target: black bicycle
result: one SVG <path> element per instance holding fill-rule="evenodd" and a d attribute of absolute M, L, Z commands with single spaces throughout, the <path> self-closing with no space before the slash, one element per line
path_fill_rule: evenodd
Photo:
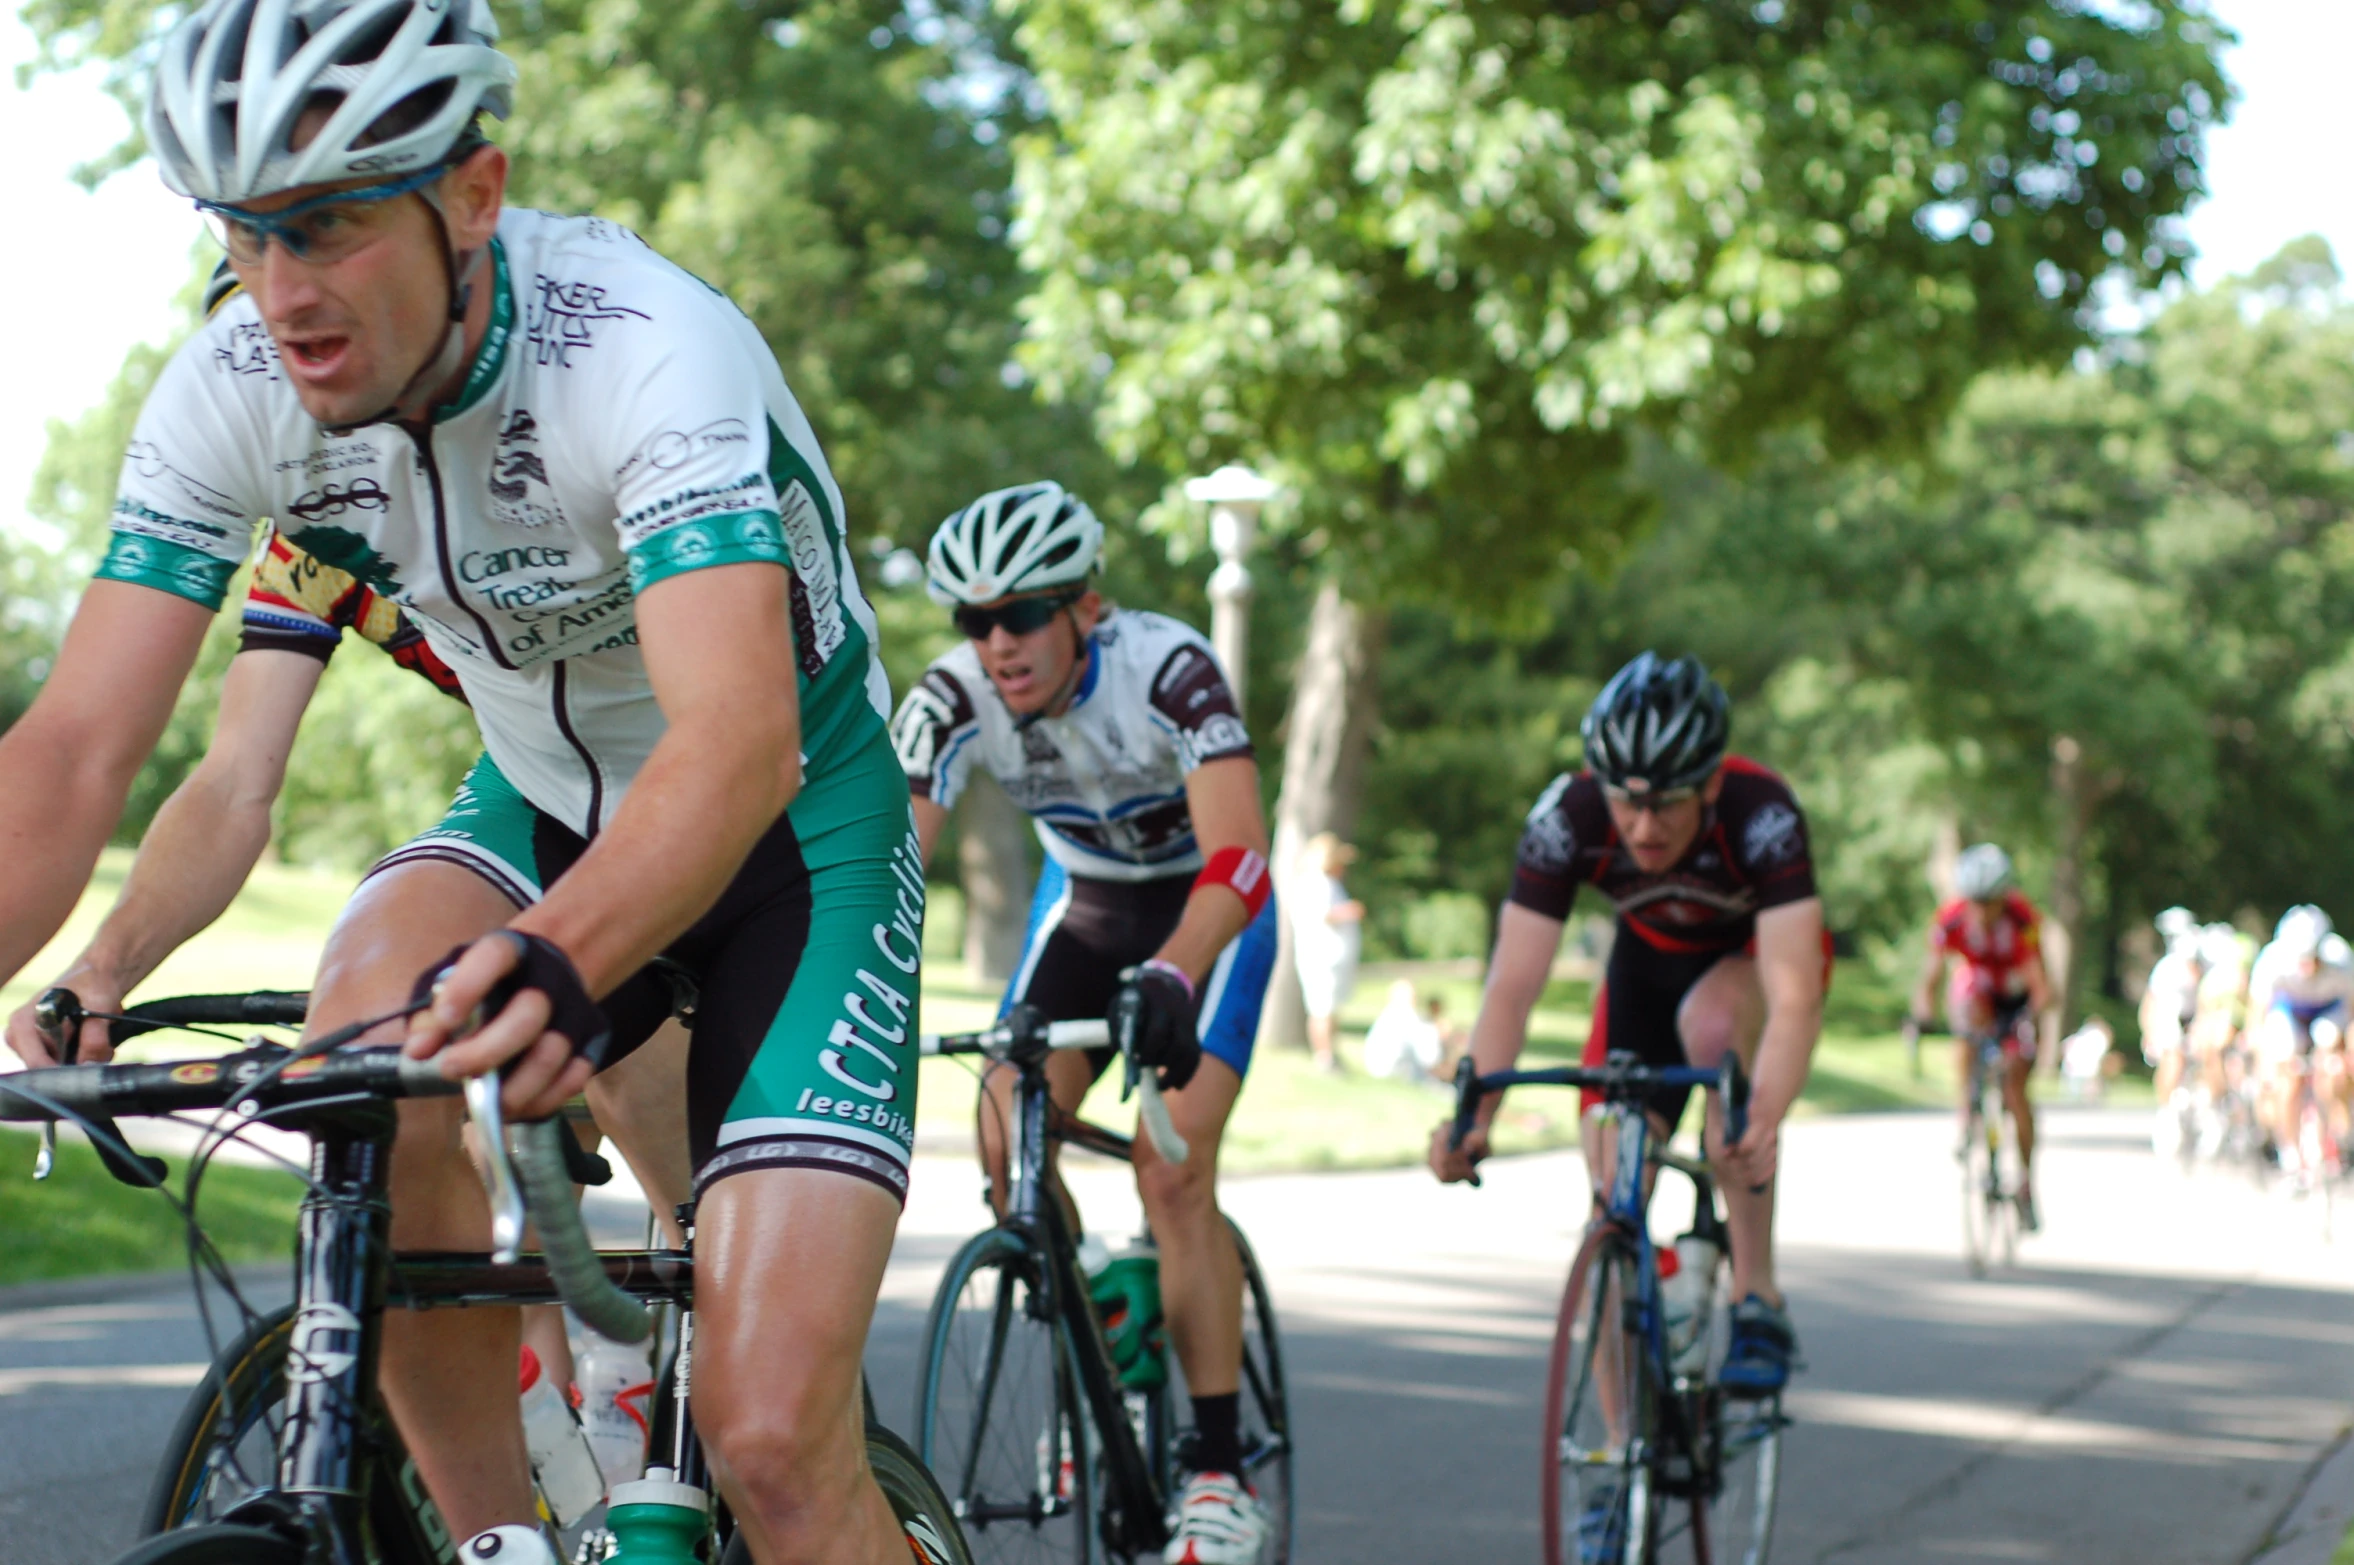
<path fill-rule="evenodd" d="M 1044 1064 L 1052 1050 L 1109 1047 L 1104 1021 L 1048 1023 L 1031 1007 L 1018 1006 L 997 1026 L 971 1034 L 923 1037 L 924 1054 L 981 1056 L 1016 1070 L 1009 1190 L 1001 1223 L 972 1237 L 950 1262 L 932 1304 L 917 1403 L 917 1450 L 940 1480 L 977 1559 L 997 1565 L 1019 1562 L 1158 1559 L 1169 1535 L 1168 1512 L 1188 1467 L 1191 1434 L 1179 1420 L 1189 1403 L 1173 1361 L 1165 1385 L 1142 1391 L 1124 1386 L 1080 1265 L 1072 1224 L 1050 1178 L 1049 1148 L 1059 1142 L 1127 1162 L 1132 1140 L 1057 1109 L 1049 1093 Z M 1268 1565 L 1291 1558 L 1293 1505 L 1292 1439 L 1282 1357 L 1272 1300 L 1248 1239 L 1229 1218 L 1245 1281 L 1241 1416 L 1244 1475 L 1269 1514 Z M 1128 1084 L 1140 1089 L 1143 1129 L 1166 1160 L 1182 1163 L 1188 1150 L 1170 1123 L 1150 1077 L 1125 1056 Z"/>
<path fill-rule="evenodd" d="M 1612 1053 L 1603 1065 L 1479 1073 L 1468 1058 L 1458 1066 L 1453 1147 L 1473 1130 L 1481 1098 L 1526 1083 L 1578 1087 L 1601 1095 L 1605 1120 L 1616 1129 L 1616 1162 L 1568 1275 L 1549 1364 L 1541 1466 L 1544 1555 L 1547 1565 L 1641 1565 L 1682 1556 L 1696 1565 L 1764 1565 L 1778 1502 L 1783 1415 L 1780 1397 L 1737 1399 L 1716 1382 L 1725 1352 L 1724 1334 L 1711 1332 L 1712 1300 L 1728 1297 L 1729 1245 L 1713 1176 L 1705 1164 L 1654 1142 L 1644 1102 L 1652 1088 L 1709 1087 L 1723 1100 L 1727 1140 L 1739 1140 L 1746 1120 L 1747 1084 L 1735 1057 L 1716 1070 L 1646 1066 L 1630 1053 Z M 1677 1172 L 1694 1185 L 1693 1237 L 1713 1247 L 1717 1260 L 1697 1283 L 1694 1317 L 1680 1324 L 1667 1319 L 1658 1249 L 1650 1237 L 1647 1211 L 1655 1169 Z"/>
<path fill-rule="evenodd" d="M 208 1061 L 51 1067 L 0 1078 L 0 1120 L 79 1123 L 117 1179 L 164 1193 L 162 1164 L 130 1151 L 112 1116 L 206 1117 L 181 1198 L 201 1304 L 207 1273 L 237 1306 L 243 1329 L 216 1357 L 175 1427 L 141 1520 L 148 1536 L 119 1565 L 444 1565 L 454 1557 L 452 1540 L 374 1387 L 384 1309 L 566 1303 L 587 1326 L 617 1340 L 660 1340 L 649 1448 L 668 1464 L 648 1471 L 698 1494 L 708 1524 L 703 1557 L 736 1565 L 750 1555 L 713 1483 L 687 1407 L 693 1355 L 691 1210 L 681 1213 L 689 1248 L 598 1252 L 591 1246 L 572 1194 L 573 1182 L 598 1182 L 602 1161 L 582 1154 L 558 1121 L 505 1125 L 492 1077 L 459 1084 L 392 1047 L 351 1046 L 370 1020 L 291 1048 L 255 1034 L 241 1051 Z M 204 1168 L 220 1146 L 251 1124 L 295 1129 L 312 1142 L 297 1233 L 294 1302 L 272 1313 L 253 1309 L 194 1219 Z M 397 1099 L 462 1093 L 487 1150 L 494 1210 L 492 1253 L 396 1253 L 389 1248 L 389 1156 Z M 875 1421 L 869 1402 L 867 1457 L 916 1554 L 936 1565 L 971 1562 L 947 1501 L 911 1449 Z M 201 1030 L 206 1024 L 300 1026 L 305 994 L 237 994 L 161 1000 L 106 1019 L 115 1042 L 167 1026 Z M 44 1029 L 70 1049 L 85 1014 L 70 992 L 51 990 L 40 999 Z M 611 1536 L 591 1527 L 579 1538 L 579 1560 L 603 1559 Z M 520 1251 L 527 1213 L 538 1226 L 544 1254 Z"/>

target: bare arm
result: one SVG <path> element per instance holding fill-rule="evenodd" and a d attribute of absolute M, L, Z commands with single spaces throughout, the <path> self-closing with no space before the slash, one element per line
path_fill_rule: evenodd
<path fill-rule="evenodd" d="M 1772 1177 L 1777 1156 L 1779 1126 L 1805 1084 L 1821 1028 L 1824 992 L 1823 914 L 1817 897 L 1762 911 L 1756 922 L 1757 971 L 1767 1013 L 1753 1065 L 1748 1130 L 1726 1153 L 1727 1164 L 1735 1175 L 1758 1185 Z"/>
<path fill-rule="evenodd" d="M 928 867 L 933 851 L 949 817 L 949 812 L 930 798 L 911 795 L 910 802 L 923 860 Z"/>
<path fill-rule="evenodd" d="M 121 813 L 130 786 L 161 734 L 213 614 L 205 606 L 150 588 L 102 579 L 88 587 L 66 635 L 56 666 L 28 712 L 0 738 L 0 861 L 9 867 L 0 884 L 0 975 L 13 978 L 69 915 Z"/>
<path fill-rule="evenodd" d="M 2042 954 L 2039 950 L 2028 956 L 2021 969 L 2031 1013 L 2039 1017 L 2052 1008 L 2056 1001 Z"/>
<path fill-rule="evenodd" d="M 1259 792 L 1259 774 L 1255 761 L 1243 756 L 1205 762 L 1186 778 L 1188 807 L 1196 838 L 1205 859 L 1228 847 L 1248 848 L 1265 857 L 1268 842 Z M 1208 973 L 1225 947 L 1249 922 L 1249 912 L 1241 897 L 1228 886 L 1209 886 L 1193 890 L 1178 926 L 1155 955 L 1183 969 L 1197 983 Z"/>
<path fill-rule="evenodd" d="M 1477 1071 L 1484 1074 L 1510 1069 L 1525 1046 L 1529 1018 L 1546 988 L 1566 924 L 1508 901 L 1500 914 L 1497 938 L 1479 1011 L 1472 1030 L 1470 1057 Z M 1477 1126 L 1459 1150 L 1446 1145 L 1451 1124 L 1441 1124 L 1430 1147 L 1430 1165 L 1443 1183 L 1468 1179 L 1476 1161 L 1488 1151 L 1489 1128 L 1500 1107 L 1501 1097 L 1491 1095 L 1481 1100 Z"/>
<path fill-rule="evenodd" d="M 325 667 L 321 661 L 298 653 L 255 650 L 233 658 L 223 684 L 218 722 L 204 758 L 158 811 L 113 909 L 85 950 L 52 983 L 71 989 L 91 1009 L 110 1012 L 176 948 L 218 918 L 238 893 L 269 840 L 271 808 L 282 786 L 291 744 Z M 8 1018 L 8 1042 L 21 1055 L 39 1044 L 29 1005 Z M 79 1057 L 90 1062 L 112 1057 L 105 1023 L 86 1024 Z"/>
<path fill-rule="evenodd" d="M 793 800 L 800 786 L 800 728 L 785 573 L 773 564 L 745 563 L 710 568 L 666 579 L 637 600 L 637 623 L 648 675 L 668 725 L 608 824 L 572 868 L 508 927 L 547 938 L 567 954 L 594 996 L 606 994 L 683 932 L 718 899 L 754 845 Z M 452 1077 L 485 1073 L 529 1050 L 510 1073 L 504 1095 L 511 1113 L 549 1114 L 588 1080 L 589 1062 L 572 1059 L 568 1041 L 542 1030 L 549 1014 L 545 996 L 527 990 L 477 1034 L 449 1048 L 442 1068 Z M 516 959 L 512 942 L 490 938 L 472 947 L 430 1010 L 413 1021 L 407 1048 L 416 1057 L 434 1055 Z"/>

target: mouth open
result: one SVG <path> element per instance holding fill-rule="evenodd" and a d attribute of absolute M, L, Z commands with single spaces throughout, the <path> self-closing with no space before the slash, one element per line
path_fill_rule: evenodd
<path fill-rule="evenodd" d="M 280 345 L 282 358 L 293 368 L 309 373 L 307 378 L 320 376 L 332 371 L 345 358 L 351 340 L 345 335 L 314 335 L 282 339 Z"/>

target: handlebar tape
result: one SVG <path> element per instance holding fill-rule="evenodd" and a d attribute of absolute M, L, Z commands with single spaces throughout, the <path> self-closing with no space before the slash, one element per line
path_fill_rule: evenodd
<path fill-rule="evenodd" d="M 644 1341 L 651 1333 L 651 1318 L 644 1305 L 612 1285 L 588 1235 L 573 1193 L 557 1121 L 543 1121 L 509 1127 L 509 1150 L 543 1246 L 548 1270 L 558 1293 L 586 1325 L 611 1341 L 630 1343 Z"/>

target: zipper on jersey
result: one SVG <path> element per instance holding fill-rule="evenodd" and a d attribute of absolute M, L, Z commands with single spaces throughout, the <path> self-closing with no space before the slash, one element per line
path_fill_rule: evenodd
<path fill-rule="evenodd" d="M 451 559 L 444 489 L 429 430 L 421 431 L 405 425 L 425 468 L 433 505 L 436 557 L 447 594 L 474 621 L 493 660 L 502 668 L 514 670 L 489 623 L 463 597 Z M 582 835 L 593 839 L 600 829 L 604 788 L 601 767 L 573 726 L 568 707 L 568 668 L 565 660 L 556 659 L 550 687 L 553 723 L 578 756 L 588 774 L 590 786 L 589 808 Z"/>
<path fill-rule="evenodd" d="M 583 837 L 593 840 L 600 831 L 603 799 L 603 782 L 601 769 L 594 755 L 573 728 L 568 710 L 568 663 L 560 658 L 555 665 L 552 686 L 552 705 L 556 724 L 560 732 L 579 756 L 588 773 L 590 784 L 589 808 L 582 832 Z"/>
<path fill-rule="evenodd" d="M 464 598 L 451 560 L 444 489 L 429 431 L 403 424 L 402 428 L 411 436 L 425 470 L 432 500 L 437 564 L 443 579 L 445 592 L 475 623 L 482 638 L 482 644 L 499 667 L 511 670 L 517 666 L 509 661 L 492 627 Z"/>

